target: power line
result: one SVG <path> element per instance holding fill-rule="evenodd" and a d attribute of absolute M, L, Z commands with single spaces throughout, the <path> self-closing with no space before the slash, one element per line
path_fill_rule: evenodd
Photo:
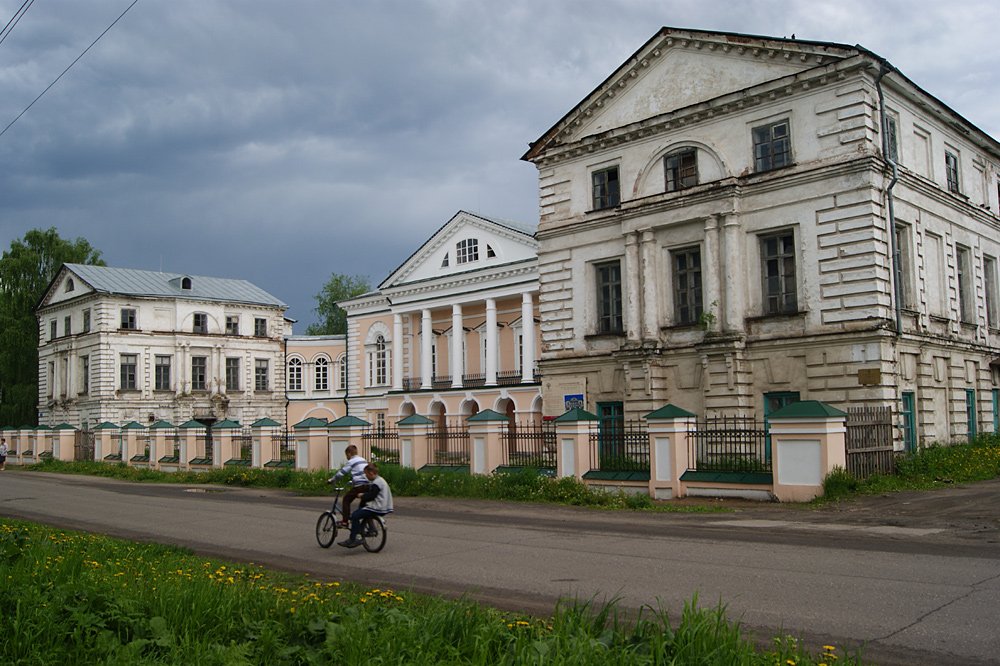
<path fill-rule="evenodd" d="M 133 0 L 129 6 L 77 57 L 57 76 L 55 80 L 51 83 L 16 117 L 0 132 L 0 138 L 50 89 L 107 33 L 118 23 L 139 0 Z"/>
<path fill-rule="evenodd" d="M 0 45 L 5 40 L 16 26 L 35 0 L 25 0 L 12 18 L 8 22 L 0 32 Z"/>

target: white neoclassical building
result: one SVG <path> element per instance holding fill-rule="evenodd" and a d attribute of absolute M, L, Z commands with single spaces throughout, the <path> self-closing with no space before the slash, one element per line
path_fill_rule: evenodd
<path fill-rule="evenodd" d="M 285 408 L 284 337 L 292 332 L 284 303 L 247 281 L 129 269 L 70 264 L 63 266 L 49 287 L 37 311 L 39 326 L 39 423 L 45 425 L 68 423 L 85 431 L 103 422 L 149 424 L 162 420 L 178 424 L 194 419 L 209 425 L 224 418 L 248 424 L 263 417 L 282 420 Z"/>
<path fill-rule="evenodd" d="M 1000 254 L 1000 144 L 873 52 L 859 46 L 663 27 L 533 144 L 523 157 L 538 167 L 541 214 L 537 233 L 545 412 L 558 413 L 567 396 L 584 396 L 586 407 L 605 419 L 640 416 L 669 402 L 703 415 L 766 414 L 791 401 L 814 398 L 837 406 L 886 405 L 894 409 L 898 445 L 951 440 L 1000 426 L 1000 311 L 998 273 Z"/>

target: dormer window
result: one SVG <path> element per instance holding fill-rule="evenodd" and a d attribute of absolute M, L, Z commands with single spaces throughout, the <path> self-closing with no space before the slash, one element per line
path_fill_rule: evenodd
<path fill-rule="evenodd" d="M 474 238 L 459 241 L 456 247 L 456 260 L 457 264 L 462 264 L 474 261 L 478 261 L 479 257 L 478 240 Z"/>
<path fill-rule="evenodd" d="M 192 281 L 190 277 L 184 277 L 181 281 L 181 289 L 186 290 L 192 290 Z"/>
<path fill-rule="evenodd" d="M 66 292 L 70 292 L 74 291 L 75 287 L 74 281 L 71 278 L 67 280 L 65 290 Z"/>

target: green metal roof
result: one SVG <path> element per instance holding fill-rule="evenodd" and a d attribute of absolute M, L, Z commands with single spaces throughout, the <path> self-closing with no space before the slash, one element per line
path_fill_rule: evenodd
<path fill-rule="evenodd" d="M 647 420 L 663 419 L 690 418 L 697 416 L 696 415 L 672 404 L 668 404 L 645 416 Z"/>
<path fill-rule="evenodd" d="M 113 423 L 109 422 L 104 422 L 95 427 L 95 430 L 119 429 L 119 426 Z"/>
<path fill-rule="evenodd" d="M 137 422 L 133 421 L 123 426 L 122 429 L 146 429 L 142 425 Z"/>
<path fill-rule="evenodd" d="M 311 417 L 301 421 L 292 427 L 296 429 L 317 428 L 326 428 L 329 424 L 326 419 Z"/>
<path fill-rule="evenodd" d="M 258 420 L 251 424 L 251 427 L 269 427 L 280 426 L 281 424 L 277 422 L 272 419 L 266 417 Z"/>
<path fill-rule="evenodd" d="M 75 430 L 77 429 L 73 426 L 66 423 L 62 423 L 54 427 L 54 430 Z"/>
<path fill-rule="evenodd" d="M 227 429 L 238 429 L 243 427 L 239 422 L 233 420 L 225 419 L 212 425 L 212 430 Z"/>
<path fill-rule="evenodd" d="M 595 415 L 581 408 L 574 408 L 555 418 L 554 421 L 559 422 L 596 421 L 600 419 Z"/>
<path fill-rule="evenodd" d="M 788 418 L 820 418 L 843 417 L 847 416 L 846 412 L 840 410 L 828 404 L 814 400 L 809 400 L 792 403 L 781 408 L 768 416 L 769 420 Z"/>
<path fill-rule="evenodd" d="M 174 425 L 165 420 L 159 420 L 153 424 L 148 428 L 152 429 L 172 429 L 176 427 Z"/>
<path fill-rule="evenodd" d="M 433 420 L 425 416 L 417 414 L 413 414 L 399 421 L 397 425 L 399 426 L 422 425 L 430 425 L 435 423 Z"/>
<path fill-rule="evenodd" d="M 51 426 L 46 425 L 42 424 L 34 428 L 34 430 L 39 431 L 45 431 L 52 430 Z"/>
<path fill-rule="evenodd" d="M 507 422 L 511 419 L 505 415 L 497 412 L 491 409 L 487 409 L 477 413 L 468 419 L 466 420 L 469 422 L 497 422 L 495 421 Z"/>
<path fill-rule="evenodd" d="M 347 415 L 339 418 L 328 424 L 330 427 L 334 427 L 365 426 L 370 426 L 370 423 L 357 417 L 351 415 Z"/>
<path fill-rule="evenodd" d="M 202 423 L 196 420 L 190 420 L 177 427 L 182 429 L 205 428 L 205 424 Z"/>

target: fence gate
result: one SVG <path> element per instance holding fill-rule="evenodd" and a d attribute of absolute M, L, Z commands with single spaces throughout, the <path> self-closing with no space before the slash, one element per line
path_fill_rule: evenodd
<path fill-rule="evenodd" d="M 848 407 L 846 423 L 846 455 L 847 471 L 859 479 L 864 479 L 874 474 L 894 474 L 896 457 L 893 446 L 893 421 L 891 408 L 883 406 Z"/>
<path fill-rule="evenodd" d="M 95 453 L 95 433 L 92 431 L 78 431 L 75 433 L 74 452 L 74 461 L 93 461 Z"/>

